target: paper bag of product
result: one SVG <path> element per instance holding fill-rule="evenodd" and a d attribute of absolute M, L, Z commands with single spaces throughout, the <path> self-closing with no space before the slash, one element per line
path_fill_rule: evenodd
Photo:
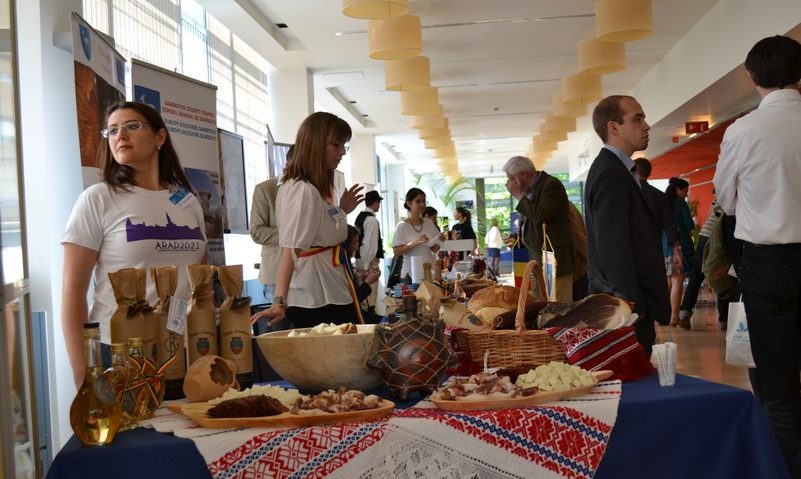
<path fill-rule="evenodd" d="M 160 368 L 167 367 L 162 371 L 165 377 L 165 399 L 177 399 L 183 397 L 182 385 L 186 370 L 186 354 L 184 340 L 185 316 L 185 302 L 173 297 L 177 286 L 177 270 L 175 266 L 151 268 L 151 273 L 159 300 L 154 311 L 158 316 L 159 327 L 158 334 L 158 363 Z"/>
<path fill-rule="evenodd" d="M 142 342 L 144 358 L 151 362 L 154 365 L 158 365 L 158 341 L 159 319 L 155 312 L 155 308 L 146 301 L 146 279 L 147 273 L 146 269 L 136 269 L 137 282 L 136 307 L 141 313 L 143 317 L 143 325 Z"/>
<path fill-rule="evenodd" d="M 188 362 L 190 366 L 202 357 L 209 355 L 216 356 L 218 351 L 217 340 L 216 315 L 212 282 L 215 270 L 215 266 L 203 264 L 188 265 L 188 279 L 192 292 L 187 311 L 187 340 Z"/>
<path fill-rule="evenodd" d="M 427 315 L 434 315 L 438 313 L 440 304 L 438 303 L 444 296 L 441 287 L 429 281 L 425 281 L 420 284 L 415 293 L 415 295 L 421 305 L 421 313 Z"/>
<path fill-rule="evenodd" d="M 218 266 L 218 277 L 226 297 L 221 307 L 220 314 L 220 355 L 224 358 L 233 361 L 237 368 L 237 380 L 242 388 L 247 388 L 252 384 L 253 368 L 250 311 L 251 298 L 240 296 L 243 289 L 243 282 L 242 265 Z"/>
<path fill-rule="evenodd" d="M 129 338 L 142 337 L 144 330 L 144 317 L 136 306 L 137 300 L 137 277 L 135 268 L 125 268 L 108 274 L 112 289 L 118 306 L 110 320 L 111 330 L 111 343 L 125 343 Z"/>
<path fill-rule="evenodd" d="M 488 329 L 488 326 L 484 323 L 476 316 L 462 303 L 453 298 L 445 298 L 440 300 L 439 313 L 439 318 L 448 326 L 473 330 L 477 330 Z"/>

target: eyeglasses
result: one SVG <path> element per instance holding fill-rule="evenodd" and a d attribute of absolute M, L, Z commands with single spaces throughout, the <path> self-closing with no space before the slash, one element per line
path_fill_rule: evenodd
<path fill-rule="evenodd" d="M 350 147 L 348 144 L 344 144 L 336 142 L 331 142 L 330 144 L 336 148 L 338 150 L 343 148 L 346 153 L 349 151 Z"/>
<path fill-rule="evenodd" d="M 107 139 L 111 137 L 116 137 L 119 133 L 122 128 L 128 133 L 132 133 L 137 131 L 141 129 L 148 122 L 135 120 L 126 123 L 120 126 L 115 126 L 105 129 L 100 132 L 102 137 Z"/>

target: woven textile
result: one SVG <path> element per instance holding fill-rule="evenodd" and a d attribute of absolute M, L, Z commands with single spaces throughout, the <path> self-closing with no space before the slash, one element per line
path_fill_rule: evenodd
<path fill-rule="evenodd" d="M 565 328 L 553 327 L 546 330 L 560 344 L 567 358 L 568 363 L 579 366 L 590 371 L 610 370 L 614 372 L 613 379 L 619 379 L 625 382 L 636 380 L 651 374 L 655 371 L 649 360 L 645 358 L 642 345 L 638 343 L 633 327 L 624 327 L 612 330 L 602 330 L 591 328 Z"/>
<path fill-rule="evenodd" d="M 590 394 L 533 408 L 495 411 L 451 412 L 442 411 L 425 401 L 412 408 L 397 411 L 389 419 L 373 422 L 285 430 L 259 429 L 214 430 L 195 427 L 191 421 L 163 409 L 147 424 L 161 431 L 193 439 L 215 478 L 313 478 L 317 477 L 354 478 L 516 478 L 591 478 L 600 463 L 616 419 L 621 390 L 620 381 L 607 381 L 596 386 Z"/>

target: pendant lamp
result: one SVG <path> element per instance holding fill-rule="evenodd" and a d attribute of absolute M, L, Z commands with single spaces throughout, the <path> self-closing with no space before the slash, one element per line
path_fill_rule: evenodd
<path fill-rule="evenodd" d="M 438 98 L 438 90 L 432 86 L 426 89 L 410 91 L 402 91 L 400 96 L 401 98 L 401 114 L 406 115 L 421 115 L 436 114 L 440 109 Z"/>
<path fill-rule="evenodd" d="M 456 156 L 455 146 L 452 144 L 446 146 L 438 148 L 434 150 L 434 155 L 441 158 L 454 157 Z"/>
<path fill-rule="evenodd" d="M 412 58 L 397 60 L 389 60 L 385 61 L 385 77 L 386 89 L 392 91 L 401 91 L 422 90 L 430 87 L 431 78 L 430 71 L 430 62 L 428 57 L 420 55 Z"/>
<path fill-rule="evenodd" d="M 601 99 L 602 95 L 601 76 L 596 74 L 574 74 L 562 78 L 562 95 L 564 103 L 573 104 L 581 104 L 585 105 Z"/>
<path fill-rule="evenodd" d="M 343 0 L 342 13 L 347 16 L 359 19 L 379 19 L 395 17 L 405 15 L 409 10 L 408 0 Z"/>
<path fill-rule="evenodd" d="M 532 142 L 532 150 L 536 153 L 543 153 L 555 151 L 558 147 L 557 142 L 549 140 L 540 136 L 534 136 Z"/>
<path fill-rule="evenodd" d="M 403 15 L 398 17 L 368 21 L 368 46 L 370 58 L 377 60 L 395 60 L 415 57 L 422 52 L 422 38 L 420 17 L 410 15 Z"/>
<path fill-rule="evenodd" d="M 446 124 L 447 119 L 440 113 L 436 113 L 438 114 L 415 116 L 411 116 L 410 125 L 412 129 L 443 128 Z"/>
<path fill-rule="evenodd" d="M 567 132 L 560 130 L 547 130 L 548 126 L 544 123 L 542 123 L 539 128 L 539 137 L 543 139 L 552 143 L 557 143 L 563 141 L 567 139 Z"/>
<path fill-rule="evenodd" d="M 596 39 L 607 42 L 626 42 L 641 39 L 651 35 L 653 32 L 651 0 L 598 0 L 595 6 L 596 16 Z"/>
<path fill-rule="evenodd" d="M 626 66 L 625 43 L 606 42 L 595 39 L 590 39 L 579 42 L 577 47 L 578 55 L 578 67 L 579 73 L 604 74 L 612 73 L 624 70 Z"/>
<path fill-rule="evenodd" d="M 550 112 L 546 114 L 545 122 L 541 126 L 540 131 L 544 131 L 550 133 L 571 132 L 576 130 L 576 118 L 557 118 Z"/>
<path fill-rule="evenodd" d="M 425 148 L 428 149 L 434 149 L 442 147 L 452 143 L 452 139 L 449 137 L 440 137 L 442 138 L 437 138 L 423 139 Z"/>
<path fill-rule="evenodd" d="M 419 139 L 426 140 L 438 138 L 451 138 L 451 131 L 447 126 L 442 128 L 418 129 Z"/>
<path fill-rule="evenodd" d="M 560 92 L 553 95 L 552 100 L 552 108 L 553 116 L 557 118 L 578 118 L 584 116 L 587 110 L 586 105 L 580 103 L 572 104 L 568 104 L 563 101 L 561 92 Z"/>

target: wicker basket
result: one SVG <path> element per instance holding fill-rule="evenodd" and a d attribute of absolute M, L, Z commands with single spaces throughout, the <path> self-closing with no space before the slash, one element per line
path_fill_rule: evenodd
<path fill-rule="evenodd" d="M 564 361 L 566 357 L 560 346 L 545 330 L 526 330 L 525 319 L 526 298 L 531 281 L 532 273 L 536 273 L 538 277 L 538 285 L 541 297 L 546 297 L 541 266 L 535 259 L 527 263 L 520 290 L 514 330 L 504 330 L 492 329 L 485 331 L 474 331 L 460 330 L 455 332 L 457 342 L 462 350 L 467 353 L 472 361 L 482 364 L 488 351 L 487 367 L 499 367 L 518 368 L 522 366 L 533 367 L 553 361 Z"/>

